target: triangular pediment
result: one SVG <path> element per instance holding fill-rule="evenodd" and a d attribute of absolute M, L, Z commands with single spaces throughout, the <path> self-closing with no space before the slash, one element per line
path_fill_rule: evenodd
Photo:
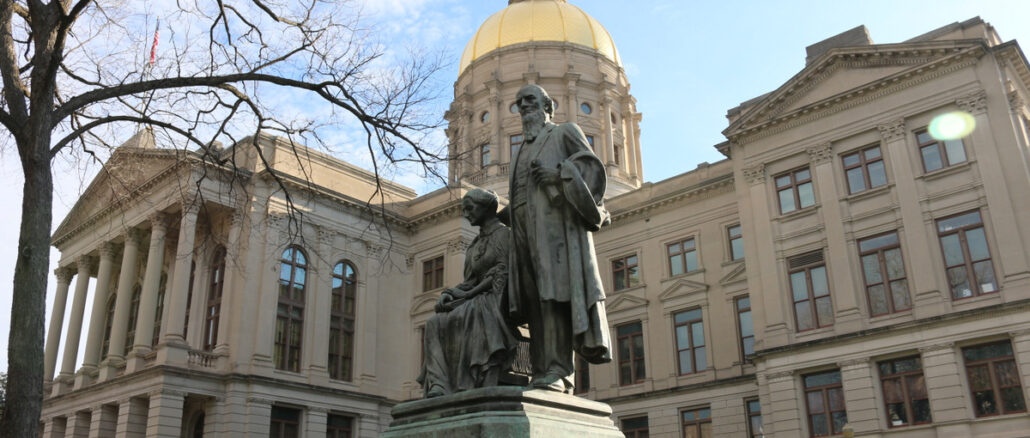
<path fill-rule="evenodd" d="M 682 297 L 688 297 L 699 293 L 703 294 L 707 292 L 709 288 L 707 284 L 685 279 L 680 279 L 668 286 L 659 296 L 659 300 L 663 302 Z"/>
<path fill-rule="evenodd" d="M 941 71 L 958 60 L 972 55 L 979 56 L 984 52 L 983 47 L 978 41 L 964 40 L 951 40 L 862 46 L 831 49 L 816 59 L 797 74 L 774 91 L 753 102 L 749 102 L 741 108 L 742 115 L 731 123 L 724 133 L 729 138 L 783 119 L 811 113 L 831 106 L 841 105 L 856 98 L 867 97 L 886 87 L 917 76 Z"/>
<path fill-rule="evenodd" d="M 607 312 L 617 312 L 635 309 L 636 308 L 646 307 L 648 303 L 647 299 L 638 297 L 628 293 L 624 293 L 614 298 L 607 301 L 605 307 Z"/>
<path fill-rule="evenodd" d="M 747 278 L 745 264 L 740 262 L 739 264 L 723 276 L 719 281 L 719 283 L 724 285 L 746 280 Z"/>
<path fill-rule="evenodd" d="M 181 160 L 177 151 L 156 149 L 134 149 L 117 149 L 91 182 L 53 234 L 56 239 L 78 228 L 93 218 L 111 208 L 115 208 L 149 182 L 162 175 Z"/>

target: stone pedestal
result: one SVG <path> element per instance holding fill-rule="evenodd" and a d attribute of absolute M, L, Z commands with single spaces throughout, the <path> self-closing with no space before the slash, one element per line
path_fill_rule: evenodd
<path fill-rule="evenodd" d="M 533 437 L 620 438 L 624 436 L 615 426 L 611 418 L 611 408 L 605 404 L 570 395 L 544 390 L 530 390 L 520 387 L 490 387 L 471 390 L 453 395 L 398 404 L 392 409 L 393 422 L 381 437 L 386 438 L 422 438 Z"/>

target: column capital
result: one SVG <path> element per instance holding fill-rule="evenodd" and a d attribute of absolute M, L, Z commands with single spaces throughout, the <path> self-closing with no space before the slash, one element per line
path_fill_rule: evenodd
<path fill-rule="evenodd" d="M 756 163 L 756 164 L 744 167 L 742 170 L 745 180 L 751 185 L 764 184 L 766 176 L 764 163 Z"/>
<path fill-rule="evenodd" d="M 143 239 L 144 234 L 142 230 L 138 228 L 134 227 L 127 228 L 125 233 L 126 237 L 126 245 L 131 244 L 129 243 L 139 246 Z"/>
<path fill-rule="evenodd" d="M 957 99 L 955 102 L 961 110 L 974 114 L 984 113 L 986 110 L 986 100 L 987 96 L 985 90 L 981 89 L 965 95 Z"/>
<path fill-rule="evenodd" d="M 194 214 L 199 213 L 200 206 L 202 199 L 197 192 L 189 192 L 183 194 L 181 198 L 182 211 L 181 215 Z"/>
<path fill-rule="evenodd" d="M 117 251 L 116 246 L 111 242 L 105 242 L 100 245 L 99 250 L 101 260 L 106 259 L 112 261 Z"/>
<path fill-rule="evenodd" d="M 76 261 L 76 265 L 79 270 L 85 270 L 90 273 L 94 268 L 96 264 L 96 261 L 94 257 L 89 255 L 84 255 L 79 257 Z"/>
<path fill-rule="evenodd" d="M 1007 95 L 1011 109 L 1014 111 L 1018 111 L 1022 109 L 1026 104 L 1026 98 L 1025 100 L 1018 90 L 1012 90 Z"/>
<path fill-rule="evenodd" d="M 242 224 L 246 216 L 246 214 L 243 208 L 232 208 L 230 216 L 231 225 L 238 225 Z"/>
<path fill-rule="evenodd" d="M 906 134 L 906 128 L 904 118 L 900 118 L 878 125 L 877 127 L 884 142 L 888 142 L 904 138 Z"/>
<path fill-rule="evenodd" d="M 808 148 L 806 150 L 809 156 L 811 163 L 814 165 L 829 161 L 833 155 L 831 142 L 824 142 Z"/>
<path fill-rule="evenodd" d="M 154 212 L 149 216 L 149 220 L 153 230 L 158 230 L 167 231 L 169 227 L 171 221 L 171 217 L 168 213 L 162 212 Z"/>
<path fill-rule="evenodd" d="M 77 272 L 77 270 L 69 266 L 64 267 L 60 267 L 54 270 L 54 273 L 60 283 L 66 284 L 70 283 L 73 277 Z"/>

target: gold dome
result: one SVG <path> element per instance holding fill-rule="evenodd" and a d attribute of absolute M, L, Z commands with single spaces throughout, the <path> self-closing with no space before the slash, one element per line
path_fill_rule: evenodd
<path fill-rule="evenodd" d="M 471 63 L 487 53 L 496 49 L 525 42 L 542 41 L 567 42 L 591 48 L 621 66 L 621 60 L 610 35 L 599 22 L 575 6 L 568 4 L 566 0 L 524 0 L 510 3 L 505 9 L 496 13 L 487 19 L 467 44 L 460 62 L 459 74 L 465 70 Z"/>

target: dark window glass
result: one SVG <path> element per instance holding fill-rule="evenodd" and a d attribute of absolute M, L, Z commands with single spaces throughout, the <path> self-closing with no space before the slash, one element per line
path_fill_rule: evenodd
<path fill-rule="evenodd" d="M 701 309 L 698 308 L 674 314 L 674 330 L 676 342 L 679 375 L 690 374 L 707 370 L 707 351 L 703 326 Z"/>
<path fill-rule="evenodd" d="M 443 255 L 424 262 L 423 265 L 423 291 L 427 291 L 443 287 L 444 261 Z"/>
<path fill-rule="evenodd" d="M 160 279 L 156 303 L 155 319 L 153 323 L 153 332 L 151 342 L 151 347 L 156 347 L 159 341 L 161 333 L 161 322 L 163 315 L 163 304 L 168 278 L 166 273 L 162 272 Z M 187 308 L 187 315 L 188 313 L 188 306 Z"/>
<path fill-rule="evenodd" d="M 737 311 L 737 319 L 741 345 L 742 359 L 747 359 L 745 357 L 754 353 L 754 344 L 755 340 L 753 326 L 750 300 L 749 295 L 735 299 L 735 303 Z"/>
<path fill-rule="evenodd" d="M 646 377 L 644 358 L 644 342 L 641 322 L 637 321 L 632 323 L 621 325 L 616 328 L 617 336 L 620 385 L 627 385 L 637 383 L 643 381 Z"/>
<path fill-rule="evenodd" d="M 196 270 L 196 262 L 192 260 L 188 286 L 186 309 L 184 317 L 184 329 L 183 333 L 184 337 L 188 339 L 189 327 L 189 318 L 193 295 L 193 288 Z"/>
<path fill-rule="evenodd" d="M 811 176 L 809 169 L 806 168 L 783 175 L 778 176 L 774 179 L 778 196 L 780 209 L 780 213 L 784 214 L 811 206 L 815 204 L 815 198 Z"/>
<path fill-rule="evenodd" d="M 672 243 L 667 245 L 667 252 L 670 271 L 670 275 L 674 276 L 693 271 L 698 270 L 698 258 L 696 248 L 695 239 L 689 238 L 682 241 Z"/>
<path fill-rule="evenodd" d="M 612 261 L 613 284 L 616 291 L 636 286 L 640 284 L 640 277 L 637 255 L 631 255 L 625 257 L 619 258 Z"/>
<path fill-rule="evenodd" d="M 916 133 L 920 153 L 925 171 L 929 172 L 967 161 L 963 141 L 960 139 L 941 141 L 935 140 L 927 131 L 923 130 Z"/>
<path fill-rule="evenodd" d="M 220 314 L 220 306 L 223 289 L 226 264 L 224 247 L 220 247 L 216 250 L 211 269 L 209 286 L 208 297 L 205 309 L 205 316 L 203 348 L 208 351 L 213 350 L 217 344 L 217 338 Z"/>
<path fill-rule="evenodd" d="M 353 265 L 346 261 L 340 261 L 333 267 L 332 280 L 328 363 L 330 378 L 340 380 L 351 380 L 353 367 L 357 277 Z"/>
<path fill-rule="evenodd" d="M 111 293 L 109 299 L 108 298 L 107 309 L 105 316 L 105 320 L 104 341 L 102 345 L 101 358 L 106 358 L 109 352 L 112 328 L 114 316 L 116 293 Z"/>
<path fill-rule="evenodd" d="M 1027 410 L 1019 375 L 1010 341 L 963 348 L 963 352 L 970 389 L 972 393 L 974 409 L 977 417 L 1023 412 Z"/>
<path fill-rule="evenodd" d="M 299 429 L 300 411 L 296 409 L 285 408 L 277 406 L 272 406 L 269 438 L 300 438 Z"/>
<path fill-rule="evenodd" d="M 889 427 L 901 427 L 913 424 L 924 424 L 932 422 L 930 407 L 920 357 L 911 357 L 880 362 L 878 365 Z"/>
<path fill-rule="evenodd" d="M 843 426 L 847 423 L 847 418 L 843 393 L 841 376 L 839 371 L 833 371 L 809 375 L 803 378 L 804 383 L 810 436 L 814 437 L 836 435 L 841 434 Z"/>
<path fill-rule="evenodd" d="M 868 189 L 885 185 L 887 181 L 883 158 L 879 146 L 873 146 L 857 152 L 851 153 L 842 157 L 844 168 L 850 194 L 854 194 Z"/>
<path fill-rule="evenodd" d="M 900 245 L 897 233 L 893 232 L 882 235 L 858 241 L 865 286 L 871 315 L 875 316 L 908 310 L 912 307 Z"/>
<path fill-rule="evenodd" d="M 701 408 L 681 411 L 681 418 L 683 433 L 685 438 L 713 438 L 712 431 L 711 412 L 709 408 Z"/>
<path fill-rule="evenodd" d="M 614 162 L 617 166 L 621 166 L 622 161 L 623 149 L 621 145 L 617 144 L 613 146 Z"/>
<path fill-rule="evenodd" d="M 729 227 L 727 230 L 731 260 L 738 260 L 744 258 L 744 251 L 741 226 L 738 224 Z"/>
<path fill-rule="evenodd" d="M 491 147 L 488 143 L 480 146 L 480 165 L 484 168 L 490 164 L 491 164 L 491 158 L 490 153 Z"/>
<path fill-rule="evenodd" d="M 758 399 L 751 399 L 749 400 L 745 400 L 745 405 L 748 418 L 748 427 L 749 437 L 756 438 L 764 438 L 764 432 L 762 422 L 761 407 Z"/>
<path fill-rule="evenodd" d="M 938 231 L 948 282 L 954 300 L 995 292 L 998 288 L 984 227 L 979 210 L 937 220 Z"/>
<path fill-rule="evenodd" d="M 586 138 L 591 150 L 594 150 L 595 142 L 594 136 L 590 135 L 586 135 Z"/>
<path fill-rule="evenodd" d="M 511 135 L 509 139 L 510 149 L 510 159 L 512 163 L 516 158 L 519 147 L 523 144 L 523 134 Z"/>
<path fill-rule="evenodd" d="M 789 275 L 793 299 L 797 330 L 801 331 L 833 325 L 833 311 L 825 265 L 820 252 L 794 257 L 789 263 L 791 268 Z"/>
<path fill-rule="evenodd" d="M 298 372 L 300 367 L 304 317 L 306 278 L 307 270 L 306 257 L 301 249 L 296 247 L 290 247 L 283 252 L 281 260 L 277 314 L 275 333 L 275 344 L 274 359 L 277 369 Z"/>
<path fill-rule="evenodd" d="M 354 430 L 354 418 L 349 416 L 342 415 L 330 414 L 327 420 L 327 438 L 351 438 Z"/>
<path fill-rule="evenodd" d="M 588 392 L 590 387 L 590 383 L 589 362 L 579 355 L 577 354 L 575 358 L 575 384 L 574 393 L 579 394 Z"/>
<path fill-rule="evenodd" d="M 127 355 L 132 349 L 134 342 L 136 327 L 138 319 L 138 313 L 142 290 L 141 285 L 137 283 L 134 285 L 133 289 L 127 328 L 124 346 L 124 354 Z"/>
<path fill-rule="evenodd" d="M 627 438 L 646 438 L 649 436 L 648 421 L 648 416 L 643 416 L 627 419 L 623 419 L 621 422 L 621 430 Z"/>

